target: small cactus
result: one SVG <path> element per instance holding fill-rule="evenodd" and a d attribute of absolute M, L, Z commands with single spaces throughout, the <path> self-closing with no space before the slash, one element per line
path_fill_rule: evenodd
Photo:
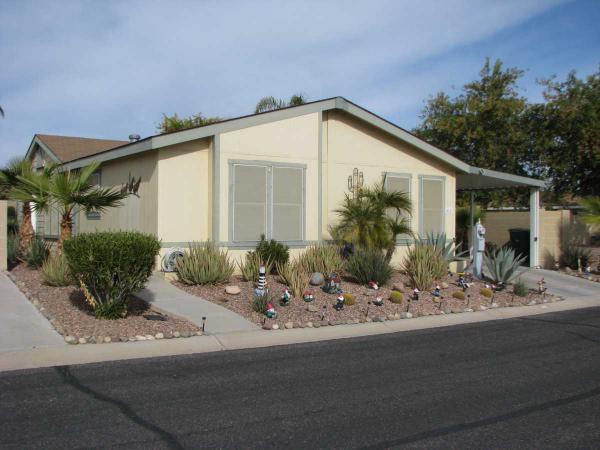
<path fill-rule="evenodd" d="M 391 302 L 395 304 L 399 304 L 403 303 L 404 297 L 402 292 L 396 291 L 392 291 L 389 298 Z"/>
<path fill-rule="evenodd" d="M 454 293 L 453 291 L 452 297 L 453 297 L 460 300 L 465 300 L 465 293 L 461 291 L 455 291 Z"/>
<path fill-rule="evenodd" d="M 356 304 L 356 301 L 352 293 L 344 293 L 343 296 L 344 300 L 344 304 L 347 306 L 351 306 Z"/>
<path fill-rule="evenodd" d="M 487 288 L 483 288 L 480 290 L 480 294 L 485 297 L 490 298 L 493 296 L 493 292 L 491 289 Z"/>

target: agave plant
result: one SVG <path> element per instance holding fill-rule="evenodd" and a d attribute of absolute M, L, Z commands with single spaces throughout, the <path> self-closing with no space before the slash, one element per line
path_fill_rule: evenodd
<path fill-rule="evenodd" d="M 521 264 L 526 258 L 525 256 L 516 255 L 515 250 L 508 247 L 502 247 L 499 250 L 485 253 L 483 260 L 489 276 L 494 283 L 509 283 L 519 275 L 518 269 Z"/>
<path fill-rule="evenodd" d="M 448 241 L 447 236 L 445 232 L 438 233 L 428 232 L 425 237 L 420 239 L 421 243 L 426 243 L 433 246 L 440 254 L 444 261 L 449 263 L 458 257 L 460 257 L 468 253 L 468 250 L 464 251 L 457 251 L 461 247 L 461 243 L 456 243 L 454 239 Z"/>

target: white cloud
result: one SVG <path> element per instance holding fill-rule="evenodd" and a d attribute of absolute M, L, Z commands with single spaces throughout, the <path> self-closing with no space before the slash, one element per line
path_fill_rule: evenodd
<path fill-rule="evenodd" d="M 499 31 L 518 24 L 561 2 L 536 0 L 415 2 L 399 1 L 332 2 L 312 1 L 257 1 L 154 2 L 141 0 L 124 2 L 77 2 L 19 3 L 4 7 L 0 23 L 0 57 L 4 64 L 0 73 L 0 101 L 8 116 L 0 122 L 0 162 L 11 155 L 23 154 L 34 132 L 122 138 L 133 132 L 152 134 L 162 112 L 195 113 L 232 116 L 251 112 L 256 100 L 264 95 L 288 96 L 298 90 L 309 94 L 312 99 L 342 94 L 384 115 L 392 115 L 420 103 L 430 92 L 425 92 L 443 73 L 422 72 L 403 75 L 406 68 L 465 45 L 489 38 Z M 401 74 L 392 83 L 385 78 L 392 73 Z"/>

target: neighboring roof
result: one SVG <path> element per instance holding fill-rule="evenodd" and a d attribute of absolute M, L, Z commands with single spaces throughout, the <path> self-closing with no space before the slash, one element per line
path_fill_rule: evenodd
<path fill-rule="evenodd" d="M 304 104 L 256 114 L 229 119 L 198 127 L 148 137 L 135 142 L 110 141 L 114 142 L 122 142 L 122 144 L 93 154 L 83 155 L 78 158 L 74 158 L 65 166 L 70 169 L 88 165 L 93 161 L 106 161 L 172 145 L 212 136 L 253 126 L 264 124 L 308 114 L 333 110 L 339 110 L 364 121 L 409 144 L 419 149 L 428 155 L 445 163 L 454 168 L 461 174 L 471 174 L 471 179 L 478 176 L 482 176 L 481 169 L 473 167 L 439 148 L 419 138 L 406 130 L 359 106 L 340 96 Z M 488 177 L 500 179 L 506 175 L 505 181 L 512 182 L 511 186 L 518 185 L 525 185 L 539 187 L 544 185 L 544 181 L 492 171 L 485 171 Z"/>
<path fill-rule="evenodd" d="M 29 155 L 35 143 L 43 148 L 60 163 L 65 163 L 104 152 L 113 148 L 121 146 L 129 143 L 129 141 L 88 138 L 51 135 L 40 134 L 36 134 L 27 155 Z"/>

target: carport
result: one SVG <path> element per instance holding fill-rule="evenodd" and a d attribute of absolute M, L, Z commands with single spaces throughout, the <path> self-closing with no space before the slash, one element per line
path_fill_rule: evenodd
<path fill-rule="evenodd" d="M 518 187 L 525 187 L 529 188 L 530 196 L 530 267 L 535 268 L 539 268 L 539 232 L 540 226 L 539 222 L 540 194 L 540 189 L 546 186 L 545 181 L 537 179 L 505 173 L 471 166 L 468 172 L 458 174 L 456 180 L 457 191 L 470 191 L 470 221 L 471 229 L 474 230 L 474 214 L 475 196 L 477 191 L 490 190 Z"/>

